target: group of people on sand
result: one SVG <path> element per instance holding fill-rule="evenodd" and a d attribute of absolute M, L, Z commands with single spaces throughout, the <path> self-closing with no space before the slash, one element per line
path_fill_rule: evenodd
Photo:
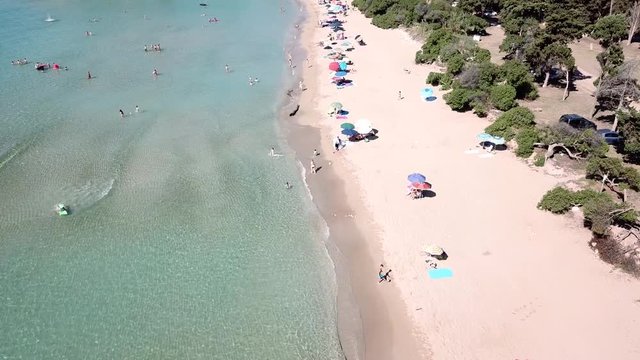
<path fill-rule="evenodd" d="M 144 45 L 144 50 L 145 52 L 152 51 L 156 51 L 158 52 L 162 50 L 159 43 L 157 44 L 153 44 L 149 46 L 148 45 Z"/>

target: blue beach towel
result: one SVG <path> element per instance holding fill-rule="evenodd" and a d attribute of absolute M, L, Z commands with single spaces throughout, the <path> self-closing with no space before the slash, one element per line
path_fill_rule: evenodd
<path fill-rule="evenodd" d="M 453 272 L 451 269 L 445 268 L 432 268 L 427 270 L 428 274 L 431 279 L 436 279 L 449 278 L 453 276 Z"/>

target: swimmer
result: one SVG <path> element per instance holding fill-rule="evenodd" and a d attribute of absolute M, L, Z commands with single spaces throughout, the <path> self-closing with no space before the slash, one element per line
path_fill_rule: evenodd
<path fill-rule="evenodd" d="M 258 83 L 260 81 L 258 77 L 255 77 L 254 79 L 254 83 Z"/>
<path fill-rule="evenodd" d="M 250 86 L 254 85 L 254 81 L 252 77 L 250 75 L 249 77 L 249 85 L 252 85 Z"/>
<path fill-rule="evenodd" d="M 89 79 L 92 79 L 92 75 L 91 75 L 90 71 L 88 71 L 87 78 L 87 79 L 91 80 Z"/>
<path fill-rule="evenodd" d="M 276 156 L 274 147 L 271 147 L 270 151 L 269 156 L 273 157 Z"/>
<path fill-rule="evenodd" d="M 147 45 L 144 45 L 144 51 L 147 52 L 148 52 L 148 48 Z"/>
<path fill-rule="evenodd" d="M 159 74 L 157 70 L 158 69 L 154 69 L 152 73 L 153 76 L 156 77 L 159 75 Z"/>
<path fill-rule="evenodd" d="M 287 189 L 291 189 L 292 187 L 288 181 L 285 183 L 285 188 Z"/>
<path fill-rule="evenodd" d="M 225 72 L 228 73 L 230 72 L 230 68 L 228 64 L 225 64 Z"/>
<path fill-rule="evenodd" d="M 136 105 L 135 108 L 135 113 L 139 113 L 140 111 L 140 109 L 138 105 Z"/>
<path fill-rule="evenodd" d="M 121 108 L 119 111 L 121 118 L 124 118 L 125 116 L 125 114 L 123 110 Z"/>

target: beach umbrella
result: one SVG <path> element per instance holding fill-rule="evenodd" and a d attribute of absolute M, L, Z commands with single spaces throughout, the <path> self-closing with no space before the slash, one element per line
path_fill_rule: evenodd
<path fill-rule="evenodd" d="M 343 123 L 340 125 L 341 129 L 348 130 L 352 130 L 356 127 L 353 124 L 349 123 Z"/>
<path fill-rule="evenodd" d="M 427 100 L 425 99 L 429 98 L 433 96 L 433 89 L 429 87 L 425 87 L 427 88 L 423 88 L 420 93 L 421 94 L 421 98 Z"/>
<path fill-rule="evenodd" d="M 361 134 L 365 135 L 371 133 L 373 130 L 374 129 L 370 126 L 362 125 L 356 125 L 355 130 L 356 131 Z"/>
<path fill-rule="evenodd" d="M 330 105 L 330 109 L 333 111 L 338 111 L 342 109 L 343 107 L 343 105 L 339 102 L 334 102 Z"/>
<path fill-rule="evenodd" d="M 430 255 L 437 256 L 444 254 L 444 248 L 443 250 L 440 246 L 434 245 L 427 245 L 425 249 L 425 252 Z"/>
<path fill-rule="evenodd" d="M 348 65 L 347 64 L 345 61 L 341 61 L 340 63 L 339 61 L 339 69 L 343 71 L 347 70 Z"/>
<path fill-rule="evenodd" d="M 506 142 L 504 138 L 498 136 L 494 136 L 490 134 L 484 133 L 480 133 L 482 134 L 477 135 L 477 139 L 482 143 L 487 142 L 491 143 L 495 145 L 504 145 Z"/>
<path fill-rule="evenodd" d="M 350 137 L 355 135 L 358 133 L 355 130 L 351 129 L 343 129 L 341 132 L 342 134 Z"/>
<path fill-rule="evenodd" d="M 368 134 L 370 133 L 374 130 L 370 121 L 365 119 L 361 119 L 357 121 L 356 121 L 354 125 L 355 125 L 355 129 L 358 133 L 363 134 Z"/>
<path fill-rule="evenodd" d="M 347 74 L 347 72 L 343 71 L 339 71 L 335 73 L 335 76 L 340 77 L 345 77 Z"/>
<path fill-rule="evenodd" d="M 422 183 L 426 182 L 426 177 L 423 175 L 419 173 L 413 173 L 409 175 L 408 174 L 407 180 L 413 183 Z"/>
<path fill-rule="evenodd" d="M 329 69 L 333 71 L 338 71 L 340 70 L 340 66 L 338 62 L 331 62 L 329 65 Z"/>
<path fill-rule="evenodd" d="M 421 190 L 427 190 L 431 189 L 432 185 L 426 182 L 414 182 L 416 183 L 412 183 L 411 185 L 414 189 Z"/>

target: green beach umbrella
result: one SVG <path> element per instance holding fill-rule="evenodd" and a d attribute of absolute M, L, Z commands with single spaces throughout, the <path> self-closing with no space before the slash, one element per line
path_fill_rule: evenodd
<path fill-rule="evenodd" d="M 356 127 L 353 124 L 349 123 L 343 123 L 340 125 L 341 129 L 348 130 L 352 130 Z"/>
<path fill-rule="evenodd" d="M 343 105 L 339 102 L 335 102 L 330 105 L 330 109 L 334 111 L 338 111 L 342 109 L 343 107 Z"/>

